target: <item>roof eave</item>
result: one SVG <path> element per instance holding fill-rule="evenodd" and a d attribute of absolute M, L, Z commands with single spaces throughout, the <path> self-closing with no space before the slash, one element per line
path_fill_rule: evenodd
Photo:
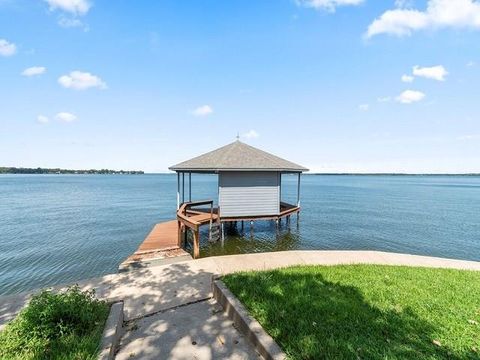
<path fill-rule="evenodd" d="M 169 167 L 169 170 L 179 172 L 234 172 L 232 171 L 239 172 L 283 172 L 298 173 L 307 172 L 310 170 L 306 168 L 189 168 L 173 167 Z"/>

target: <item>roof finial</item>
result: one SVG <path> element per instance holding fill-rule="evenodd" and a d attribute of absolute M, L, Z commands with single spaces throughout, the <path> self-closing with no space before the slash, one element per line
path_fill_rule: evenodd
<path fill-rule="evenodd" d="M 239 132 L 237 132 L 237 135 L 236 138 L 238 142 L 240 138 Z"/>

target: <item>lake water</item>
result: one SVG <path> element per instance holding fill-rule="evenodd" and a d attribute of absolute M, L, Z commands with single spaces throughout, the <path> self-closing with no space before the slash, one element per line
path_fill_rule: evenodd
<path fill-rule="evenodd" d="M 176 205 L 176 175 L 0 175 L 0 294 L 9 294 L 53 284 L 66 283 L 116 272 L 119 263 L 136 249 L 155 223 L 174 218 Z M 480 177 L 466 176 L 326 176 L 308 175 L 302 177 L 302 211 L 298 225 L 294 216 L 289 230 L 284 225 L 278 233 L 271 222 L 255 223 L 253 237 L 247 224 L 243 233 L 234 231 L 226 237 L 224 244 L 210 244 L 204 232 L 201 243 L 201 256 L 297 249 L 367 249 L 419 254 L 480 261 Z M 215 176 L 192 175 L 192 200 L 216 199 L 217 180 Z M 294 202 L 296 195 L 296 177 L 284 175 L 282 185 L 283 200 Z"/>

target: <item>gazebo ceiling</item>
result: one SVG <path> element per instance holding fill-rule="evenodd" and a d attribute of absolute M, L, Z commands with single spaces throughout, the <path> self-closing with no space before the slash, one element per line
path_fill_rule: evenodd
<path fill-rule="evenodd" d="M 230 144 L 191 159 L 169 167 L 170 170 L 180 172 L 207 172 L 230 171 L 264 171 L 287 172 L 303 172 L 309 170 L 302 166 L 286 160 L 251 146 L 238 140 Z"/>

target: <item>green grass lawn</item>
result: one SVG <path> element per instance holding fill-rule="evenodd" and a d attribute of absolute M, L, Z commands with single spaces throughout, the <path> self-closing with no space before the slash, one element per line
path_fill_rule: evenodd
<path fill-rule="evenodd" d="M 292 359 L 480 359 L 480 272 L 391 266 L 365 265 L 345 265 L 341 266 L 301 266 L 271 271 L 239 273 L 225 276 L 223 281 Z"/>
<path fill-rule="evenodd" d="M 20 312 L 15 319 L 10 322 L 0 334 L 0 360 L 40 360 L 45 359 L 68 360 L 92 360 L 97 358 L 99 345 L 105 322 L 109 312 L 109 305 L 95 298 L 93 291 L 82 292 L 76 285 L 60 293 L 44 291 L 34 296 L 27 307 Z"/>

